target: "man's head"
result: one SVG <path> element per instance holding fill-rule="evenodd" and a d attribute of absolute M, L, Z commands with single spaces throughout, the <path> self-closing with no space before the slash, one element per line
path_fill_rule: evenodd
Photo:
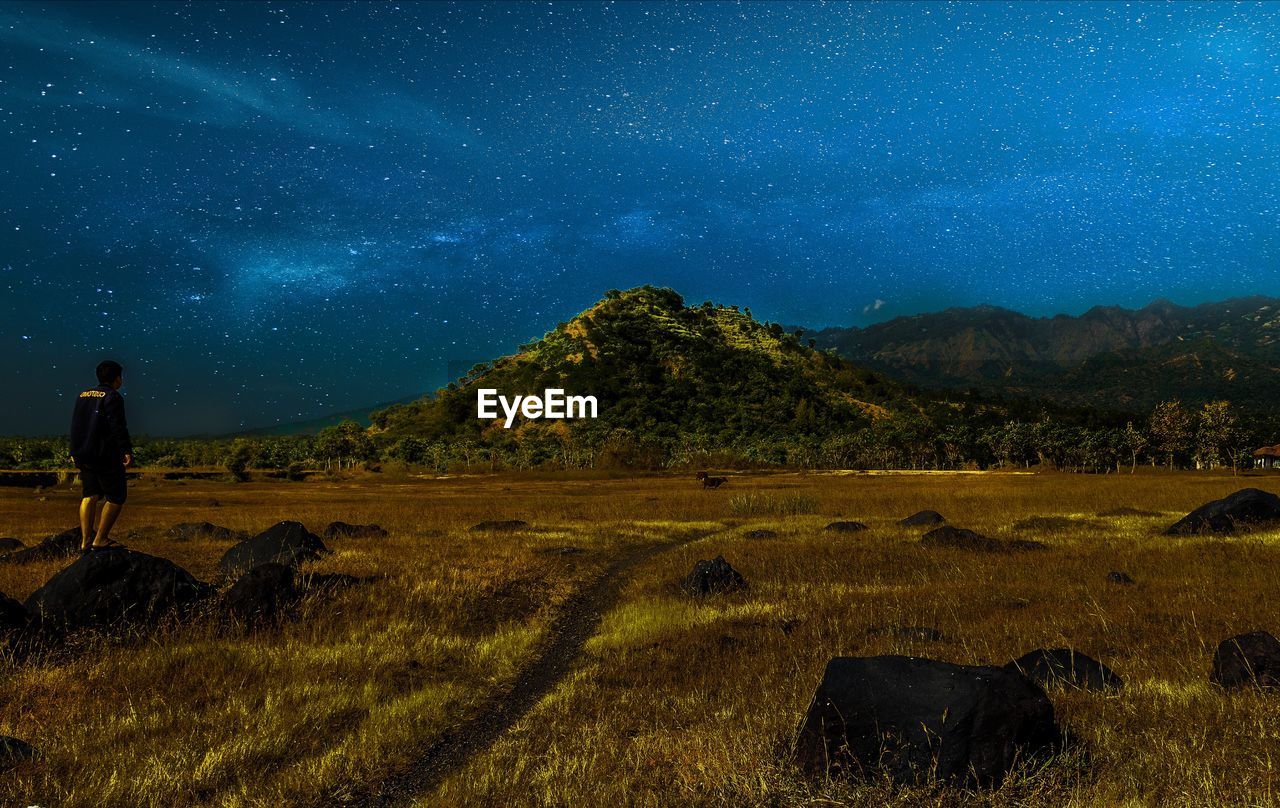
<path fill-rule="evenodd" d="M 99 383 L 111 386 L 115 389 L 119 389 L 122 384 L 123 367 L 118 362 L 111 360 L 105 360 L 97 366 L 96 371 L 97 378 Z"/>

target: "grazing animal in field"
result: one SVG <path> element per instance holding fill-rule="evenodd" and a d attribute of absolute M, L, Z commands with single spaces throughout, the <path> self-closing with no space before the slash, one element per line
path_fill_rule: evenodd
<path fill-rule="evenodd" d="M 717 488 L 727 482 L 727 478 L 710 476 L 704 470 L 697 473 L 697 479 L 701 481 L 703 488 L 708 488 L 712 489 Z"/>

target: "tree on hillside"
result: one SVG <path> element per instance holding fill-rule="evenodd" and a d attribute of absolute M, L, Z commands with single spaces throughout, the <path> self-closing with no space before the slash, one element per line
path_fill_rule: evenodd
<path fill-rule="evenodd" d="M 1173 469 L 1176 456 L 1187 454 L 1191 449 L 1194 436 L 1194 421 L 1192 415 L 1184 409 L 1180 401 L 1176 399 L 1159 403 L 1151 415 L 1149 432 L 1152 448 L 1155 452 L 1167 458 L 1167 466 Z"/>

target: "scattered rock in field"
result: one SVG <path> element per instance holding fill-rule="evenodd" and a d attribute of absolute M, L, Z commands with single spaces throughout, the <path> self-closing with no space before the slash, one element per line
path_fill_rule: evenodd
<path fill-rule="evenodd" d="M 935 526 L 943 524 L 947 521 L 939 512 L 932 510 L 921 510 L 899 521 L 898 525 L 907 527 L 928 526 Z"/>
<path fill-rule="evenodd" d="M 144 623 L 152 622 L 170 610 L 193 603 L 212 592 L 212 587 L 197 580 L 185 570 L 165 559 L 126 549 L 113 549 L 93 552 L 82 557 L 55 575 L 28 598 L 24 606 L 45 629 L 57 630 L 109 625 L 121 622 Z"/>
<path fill-rule="evenodd" d="M 554 547 L 542 548 L 535 551 L 536 553 L 544 555 L 573 556 L 585 554 L 585 550 L 581 548 L 573 546 L 558 546 Z"/>
<path fill-rule="evenodd" d="M 499 532 L 520 530 L 529 527 L 529 523 L 523 520 L 486 520 L 472 526 L 469 530 L 480 532 Z"/>
<path fill-rule="evenodd" d="M 1123 687 L 1123 679 L 1106 666 L 1083 653 L 1066 648 L 1036 649 L 1007 664 L 1005 668 L 1017 671 L 1044 686 L 1057 685 L 1078 689 L 1093 690 L 1109 690 Z"/>
<path fill-rule="evenodd" d="M 939 642 L 945 639 L 943 632 L 936 628 L 925 626 L 881 626 L 869 629 L 867 633 L 872 636 L 888 635 L 898 640 L 921 642 Z"/>
<path fill-rule="evenodd" d="M 943 547 L 994 552 L 1004 549 L 1004 543 L 998 540 L 973 531 L 948 525 L 944 525 L 925 533 L 921 539 L 921 544 L 928 547 Z"/>
<path fill-rule="evenodd" d="M 81 540 L 80 529 L 78 526 L 48 537 L 35 546 L 10 552 L 0 557 L 0 563 L 27 563 L 37 561 L 46 561 L 67 558 L 78 554 Z"/>
<path fill-rule="evenodd" d="M 734 591 L 747 588 L 746 580 L 721 555 L 712 560 L 699 560 L 683 581 L 682 588 L 688 593 L 695 596 L 705 596 Z"/>
<path fill-rule="evenodd" d="M 293 566 L 272 562 L 257 566 L 242 575 L 224 595 L 223 603 L 229 614 L 246 623 L 274 623 L 299 597 L 300 593 L 295 584 Z"/>
<path fill-rule="evenodd" d="M 810 776 L 838 775 L 873 778 L 882 769 L 898 784 L 926 783 L 934 780 L 987 787 L 998 786 L 1017 760 L 1057 752 L 1063 738 L 1044 690 L 1019 673 L 996 667 L 965 666 L 906 656 L 837 657 L 830 660 L 797 734 L 794 756 L 796 763 Z"/>
<path fill-rule="evenodd" d="M 1251 686 L 1267 689 L 1280 689 L 1280 641 L 1266 631 L 1254 631 L 1227 639 L 1220 643 L 1214 654 L 1211 681 L 1227 689 L 1233 689 Z"/>
<path fill-rule="evenodd" d="M 1280 523 L 1280 497 L 1258 489 L 1248 488 L 1236 492 L 1225 498 L 1208 502 L 1188 514 L 1165 531 L 1166 535 L 1219 534 L 1228 534 L 1251 528 L 1266 527 Z"/>
<path fill-rule="evenodd" d="M 1112 571 L 1107 574 L 1106 578 L 1108 582 L 1121 585 L 1132 585 L 1136 582 L 1128 573 L 1121 571 Z"/>
<path fill-rule="evenodd" d="M 9 537 L 4 537 L 0 539 L 0 553 L 6 553 L 22 549 L 26 546 L 20 539 Z"/>
<path fill-rule="evenodd" d="M 1077 529 L 1096 529 L 1100 526 L 1089 520 L 1060 516 L 1032 516 L 1015 522 L 1012 527 L 1017 530 L 1063 531 Z"/>
<path fill-rule="evenodd" d="M 341 521 L 334 521 L 327 526 L 324 532 L 324 539 L 341 539 L 385 538 L 389 535 L 388 531 L 376 524 L 351 524 Z"/>
<path fill-rule="evenodd" d="M 1103 518 L 1126 517 L 1156 517 L 1164 515 L 1160 512 L 1147 510 L 1124 506 L 1100 512 L 1096 515 Z"/>
<path fill-rule="evenodd" d="M 241 541 L 249 536 L 245 531 L 237 531 L 205 521 L 204 522 L 182 523 L 174 525 L 166 532 L 166 538 L 177 541 L 194 540 L 229 541 Z"/>
<path fill-rule="evenodd" d="M 825 526 L 824 530 L 828 532 L 848 533 L 868 530 L 868 526 L 861 522 L 855 521 L 834 521 Z"/>
<path fill-rule="evenodd" d="M 295 521 L 283 521 L 256 536 L 240 542 L 228 549 L 219 562 L 219 570 L 226 579 L 236 577 L 259 565 L 269 563 L 280 563 L 295 566 L 304 561 L 317 559 L 328 550 L 320 538 L 306 529 L 302 524 Z"/>
<path fill-rule="evenodd" d="M 36 749 L 26 742 L 19 739 L 7 736 L 0 736 L 0 770 L 9 769 L 25 761 L 33 759 L 39 755 Z"/>
<path fill-rule="evenodd" d="M 777 532 L 769 529 L 757 529 L 745 532 L 744 534 L 744 538 L 751 539 L 765 539 L 774 538 L 778 535 Z"/>
<path fill-rule="evenodd" d="M 16 600 L 0 593 L 0 635 L 26 628 L 30 621 L 30 615 L 24 606 Z"/>

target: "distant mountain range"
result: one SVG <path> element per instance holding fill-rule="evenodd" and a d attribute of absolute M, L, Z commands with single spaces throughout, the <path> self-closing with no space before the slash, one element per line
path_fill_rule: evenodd
<path fill-rule="evenodd" d="M 548 441 L 559 447 L 612 440 L 683 441 L 685 445 L 775 447 L 812 438 L 847 436 L 873 424 L 894 443 L 906 445 L 929 429 L 959 423 L 972 430 L 1009 420 L 1035 422 L 1050 416 L 1062 422 L 1114 422 L 1114 415 L 1022 399 L 1000 400 L 968 392 L 918 390 L 866 365 L 815 349 L 779 324 L 758 322 L 746 308 L 708 303 L 689 307 L 674 290 L 646 286 L 610 294 L 592 307 L 509 355 L 477 366 L 456 382 L 416 401 L 387 408 L 372 415 L 374 432 L 389 440 L 412 437 L 432 441 L 475 441 L 496 445 L 518 445 L 532 453 L 545 451 Z M 517 418 L 512 428 L 477 418 L 477 389 L 489 387 L 509 396 L 559 388 L 571 395 L 594 395 L 599 400 L 598 420 L 556 421 Z"/>
<path fill-rule="evenodd" d="M 831 349 L 843 357 L 884 372 L 896 379 L 927 387 L 973 388 L 988 393 L 1050 399 L 1068 405 L 1143 412 L 1161 400 L 1176 398 L 1192 404 L 1223 398 L 1247 409 L 1273 408 L 1280 399 L 1280 298 L 1257 296 L 1187 307 L 1160 300 L 1138 310 L 1098 306 L 1080 315 L 1036 318 L 998 307 L 954 308 L 935 313 L 901 317 L 864 328 L 831 328 L 805 333 L 819 349 Z"/>
<path fill-rule="evenodd" d="M 1078 316 L 1032 317 L 999 307 L 983 306 L 901 317 L 864 328 L 828 328 L 794 337 L 795 327 L 758 322 L 738 307 L 706 304 L 690 307 L 672 290 L 646 286 L 615 293 L 513 354 L 481 364 L 436 394 L 384 404 L 373 412 L 354 410 L 243 434 L 308 434 L 347 419 L 370 425 L 387 436 L 490 439 L 504 435 L 500 423 L 475 418 L 475 388 L 492 387 L 504 393 L 525 394 L 553 387 L 600 398 L 600 420 L 589 422 L 519 422 L 505 437 L 527 434 L 528 429 L 604 433 L 617 428 L 658 438 L 694 434 L 723 442 L 743 437 L 815 434 L 845 430 L 873 420 L 914 414 L 970 422 L 1002 417 L 1036 418 L 1032 411 L 1077 419 L 1092 411 L 1112 420 L 1125 411 L 1143 418 L 1158 401 L 1177 398 L 1190 405 L 1223 398 L 1246 410 L 1271 413 L 1280 399 L 1280 298 L 1252 297 L 1187 307 L 1160 300 L 1138 310 L 1098 306 Z"/>

